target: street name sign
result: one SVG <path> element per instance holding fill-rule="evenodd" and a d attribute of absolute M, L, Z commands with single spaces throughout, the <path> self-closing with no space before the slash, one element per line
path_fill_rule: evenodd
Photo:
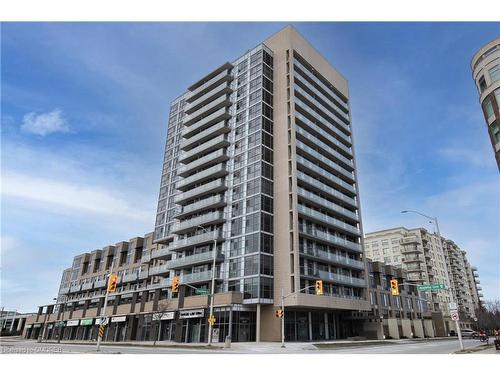
<path fill-rule="evenodd" d="M 426 284 L 422 285 L 417 285 L 417 290 L 420 291 L 430 291 L 446 289 L 446 286 L 443 284 Z"/>
<path fill-rule="evenodd" d="M 195 290 L 195 294 L 200 295 L 208 295 L 210 293 L 209 289 L 203 288 L 198 288 Z"/>

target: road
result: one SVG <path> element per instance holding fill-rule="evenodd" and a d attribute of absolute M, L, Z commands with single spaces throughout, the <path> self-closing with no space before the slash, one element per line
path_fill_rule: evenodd
<path fill-rule="evenodd" d="M 211 349 L 196 347 L 160 347 L 142 346 L 102 345 L 100 353 L 107 354 L 186 354 L 190 353 L 201 354 L 323 354 L 448 354 L 459 350 L 458 339 L 440 339 L 438 340 L 414 341 L 409 340 L 389 341 L 367 345 L 355 343 L 360 346 L 319 349 L 310 343 L 287 343 L 286 348 L 281 348 L 279 343 L 233 343 L 232 349 L 223 349 L 220 345 Z M 38 343 L 33 340 L 25 340 L 18 338 L 2 338 L 0 342 L 0 353 L 36 353 L 59 354 L 96 353 L 95 345 L 82 344 L 54 343 Z M 464 340 L 465 349 L 482 345 L 478 340 Z"/>

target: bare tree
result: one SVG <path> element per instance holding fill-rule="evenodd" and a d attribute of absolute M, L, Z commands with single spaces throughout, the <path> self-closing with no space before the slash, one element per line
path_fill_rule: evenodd
<path fill-rule="evenodd" d="M 171 304 L 171 300 L 166 300 L 159 303 L 157 308 L 153 314 L 153 320 L 158 322 L 158 331 L 153 344 L 155 346 L 157 341 L 159 340 L 161 332 L 161 322 L 163 317 L 167 315 L 168 311 L 169 308 Z"/>
<path fill-rule="evenodd" d="M 480 308 L 476 310 L 477 324 L 480 329 L 492 330 L 500 328 L 500 300 L 490 300 L 485 302 Z"/>

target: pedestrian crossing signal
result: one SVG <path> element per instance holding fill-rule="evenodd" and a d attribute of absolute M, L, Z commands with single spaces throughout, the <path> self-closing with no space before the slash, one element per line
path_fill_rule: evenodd
<path fill-rule="evenodd" d="M 321 280 L 316 280 L 315 285 L 315 289 L 316 295 L 323 295 L 323 281 Z"/>
<path fill-rule="evenodd" d="M 399 288 L 398 281 L 395 279 L 391 279 L 390 282 L 391 295 L 395 296 L 399 296 L 400 292 L 399 293 Z"/>
<path fill-rule="evenodd" d="M 282 309 L 278 309 L 277 311 L 276 309 L 275 316 L 278 318 L 283 318 L 284 316 L 284 311 Z"/>
<path fill-rule="evenodd" d="M 118 276 L 115 274 L 111 274 L 109 277 L 108 283 L 108 287 L 107 291 L 110 293 L 112 293 L 116 291 L 117 286 Z"/>

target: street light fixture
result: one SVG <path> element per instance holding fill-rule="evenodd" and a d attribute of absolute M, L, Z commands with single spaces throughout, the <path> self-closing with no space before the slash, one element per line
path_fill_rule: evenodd
<path fill-rule="evenodd" d="M 214 300 L 215 286 L 215 272 L 217 252 L 217 237 L 215 237 L 214 242 L 213 257 L 212 270 L 211 293 L 210 300 L 209 313 L 209 317 L 210 319 L 213 315 Z M 213 325 L 214 324 L 209 324 L 208 341 L 208 346 L 211 346 L 212 341 Z M 197 226 L 206 233 L 208 233 L 208 231 L 203 227 L 199 225 Z"/>
<path fill-rule="evenodd" d="M 441 237 L 439 227 L 438 221 L 437 217 L 432 217 L 417 211 L 413 210 L 404 210 L 400 212 L 403 213 L 414 213 L 433 221 L 435 224 L 438 237 L 440 246 L 443 251 L 444 251 Z M 456 327 L 460 345 L 462 351 L 464 349 L 460 327 L 460 326 L 457 320 L 455 320 Z M 452 294 L 452 300 L 454 300 L 453 292 Z"/>

